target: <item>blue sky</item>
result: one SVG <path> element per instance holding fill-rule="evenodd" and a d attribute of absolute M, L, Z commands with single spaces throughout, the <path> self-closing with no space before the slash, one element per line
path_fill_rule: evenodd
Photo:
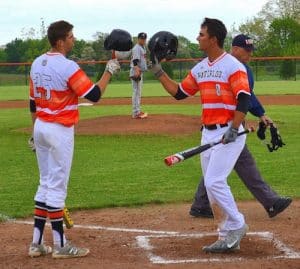
<path fill-rule="evenodd" d="M 184 35 L 194 42 L 199 30 L 199 26 L 204 17 L 212 17 L 221 19 L 229 29 L 234 24 L 239 25 L 259 12 L 267 0 L 228 0 L 224 1 L 218 0 L 201 1 L 193 0 L 118 0 L 63 0 L 59 1 L 39 0 L 0 0 L 0 45 L 4 45 L 17 37 L 21 37 L 22 29 L 28 30 L 32 27 L 39 31 L 42 17 L 47 27 L 52 22 L 57 20 L 64 19 L 70 22 L 75 26 L 74 31 L 76 37 L 80 39 L 91 40 L 96 32 L 109 32 L 115 28 L 127 29 L 132 35 L 137 35 L 137 33 L 142 31 L 147 32 L 150 36 L 156 32 L 162 30 L 167 30 L 179 35 Z"/>

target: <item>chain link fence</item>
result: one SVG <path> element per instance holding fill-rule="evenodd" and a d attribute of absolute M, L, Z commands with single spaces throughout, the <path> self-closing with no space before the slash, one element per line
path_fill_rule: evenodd
<path fill-rule="evenodd" d="M 300 80 L 300 57 L 267 57 L 265 58 L 253 58 L 250 64 L 253 71 L 255 80 L 260 81 L 296 80 Z M 0 63 L 0 86 L 13 85 L 28 85 L 29 81 L 30 63 Z M 200 59 L 177 59 L 162 64 L 164 69 L 169 75 L 169 76 L 178 81 L 183 79 L 188 73 L 192 67 L 200 61 Z M 87 61 L 85 62 L 78 62 L 82 69 L 95 81 L 97 81 L 105 69 L 106 61 Z M 130 68 L 128 60 L 121 63 L 121 72 L 112 78 L 112 82 L 124 82 L 129 81 L 129 70 Z M 146 72 L 144 75 L 145 82 L 155 80 L 154 76 L 150 72 Z"/>

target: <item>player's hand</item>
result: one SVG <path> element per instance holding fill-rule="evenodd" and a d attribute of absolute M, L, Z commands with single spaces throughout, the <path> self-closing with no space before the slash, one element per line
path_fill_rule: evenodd
<path fill-rule="evenodd" d="M 229 144 L 227 143 L 233 142 L 237 139 L 238 133 L 238 129 L 231 127 L 226 131 L 226 132 L 223 137 L 222 139 L 222 143 L 225 144 Z"/>
<path fill-rule="evenodd" d="M 119 72 L 120 70 L 120 65 L 117 59 L 113 59 L 108 61 L 106 66 L 105 71 L 109 72 L 112 76 L 113 75 Z"/>
<path fill-rule="evenodd" d="M 261 122 L 262 122 L 267 126 L 268 126 L 272 123 L 273 125 L 273 122 L 271 118 L 266 115 L 264 115 L 260 117 Z"/>
<path fill-rule="evenodd" d="M 136 78 L 140 78 L 141 76 L 141 72 L 142 74 L 140 67 L 136 66 L 134 68 L 134 77 Z"/>
<path fill-rule="evenodd" d="M 34 138 L 31 136 L 28 141 L 28 145 L 31 151 L 32 150 L 34 153 L 36 149 L 36 147 L 35 149 Z"/>
<path fill-rule="evenodd" d="M 154 74 L 156 78 L 159 78 L 164 72 L 161 65 L 157 59 L 155 55 L 152 55 L 150 58 L 152 59 L 149 63 L 148 69 Z"/>

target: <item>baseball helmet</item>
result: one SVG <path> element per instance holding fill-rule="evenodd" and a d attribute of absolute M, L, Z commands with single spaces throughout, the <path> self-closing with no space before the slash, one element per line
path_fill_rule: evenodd
<path fill-rule="evenodd" d="M 152 60 L 154 63 L 154 57 L 156 57 L 159 62 L 163 59 L 169 60 L 174 59 L 177 53 L 178 44 L 178 40 L 176 36 L 170 32 L 166 31 L 160 31 L 153 35 L 149 41 L 148 46 L 150 53 L 151 62 Z"/>
<path fill-rule="evenodd" d="M 104 48 L 107 50 L 126 51 L 127 51 L 131 50 L 133 45 L 132 38 L 129 32 L 119 29 L 115 29 L 105 38 L 104 43 Z"/>

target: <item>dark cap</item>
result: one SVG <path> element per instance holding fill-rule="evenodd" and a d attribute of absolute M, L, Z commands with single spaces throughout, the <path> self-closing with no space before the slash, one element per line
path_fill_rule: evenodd
<path fill-rule="evenodd" d="M 243 48 L 247 50 L 251 51 L 255 50 L 253 39 L 252 39 L 248 36 L 243 34 L 239 34 L 234 38 L 232 42 L 232 46 L 235 46 Z"/>
<path fill-rule="evenodd" d="M 138 34 L 138 39 L 147 39 L 147 34 L 143 32 L 142 32 Z"/>

